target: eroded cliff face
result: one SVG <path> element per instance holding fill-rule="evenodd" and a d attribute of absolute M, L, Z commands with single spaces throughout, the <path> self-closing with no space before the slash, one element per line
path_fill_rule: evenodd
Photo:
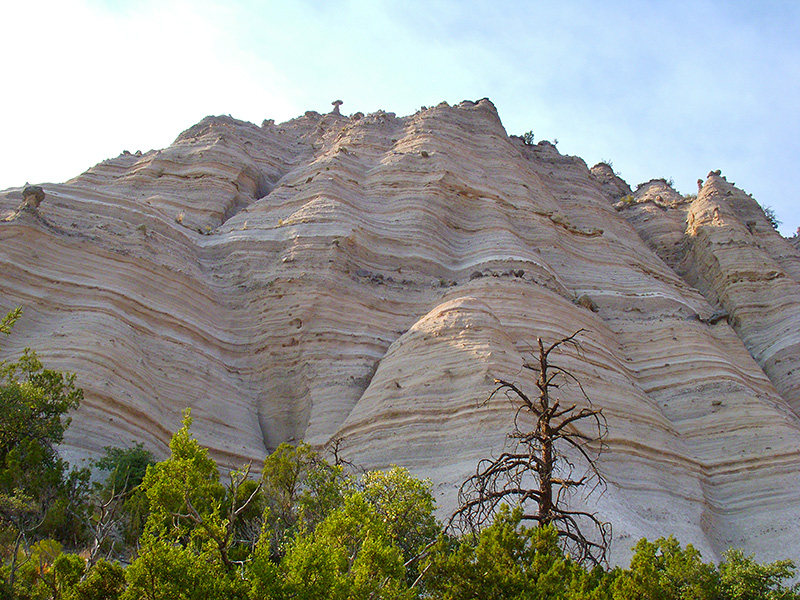
<path fill-rule="evenodd" d="M 589 170 L 581 159 L 562 155 L 547 141 L 530 147 L 507 135 L 491 102 L 438 106 L 401 119 L 388 112 L 347 116 L 310 112 L 288 123 L 255 125 L 226 117 L 209 117 L 180 135 L 169 149 L 108 159 L 66 184 L 48 184 L 41 207 L 12 214 L 22 198 L 20 189 L 0 193 L 0 211 L 10 214 L 0 225 L 0 311 L 22 304 L 26 314 L 2 349 L 11 356 L 27 345 L 36 348 L 49 366 L 76 372 L 87 397 L 68 432 L 64 452 L 73 460 L 94 455 L 105 446 L 143 441 L 161 456 L 185 406 L 193 407 L 195 433 L 224 467 L 256 461 L 281 442 L 305 440 L 322 448 L 336 439 L 346 459 L 373 469 L 398 463 L 433 481 L 443 513 L 453 508 L 458 484 L 472 473 L 478 460 L 502 449 L 514 413 L 504 400 L 483 404 L 499 377 L 531 390 L 535 374 L 521 368 L 538 338 L 551 342 L 580 330 L 581 351 L 561 353 L 556 363 L 572 371 L 609 422 L 608 448 L 599 465 L 609 484 L 605 494 L 585 501 L 615 526 L 614 555 L 624 562 L 636 537 L 673 534 L 713 557 L 732 544 L 765 558 L 800 557 L 800 545 L 788 524 L 800 518 L 800 254 L 771 228 L 755 201 L 714 173 L 695 199 L 684 198 L 659 179 L 634 191 L 603 164 Z M 566 388 L 561 396 L 581 402 L 579 390 Z"/>

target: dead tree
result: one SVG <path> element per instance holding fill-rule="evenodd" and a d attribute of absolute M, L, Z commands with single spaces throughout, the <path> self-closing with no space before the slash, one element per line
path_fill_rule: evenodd
<path fill-rule="evenodd" d="M 109 497 L 104 500 L 99 494 L 95 501 L 96 514 L 89 518 L 83 519 L 87 529 L 93 532 L 93 539 L 87 560 L 87 571 L 97 563 L 105 546 L 107 545 L 107 541 L 119 526 L 120 513 L 124 502 L 134 490 L 123 490 L 118 493 L 112 484 Z M 110 556 L 113 549 L 113 543 L 106 557 Z M 71 511 L 73 515 L 80 516 Z"/>
<path fill-rule="evenodd" d="M 607 424 L 601 409 L 595 408 L 578 380 L 569 371 L 550 363 L 551 355 L 567 344 L 580 349 L 576 339 L 581 330 L 546 347 L 539 337 L 536 363 L 525 363 L 523 367 L 538 373 L 536 397 L 529 396 L 513 382 L 495 379 L 496 386 L 486 403 L 502 392 L 515 407 L 513 429 L 507 436 L 513 443 L 511 449 L 504 451 L 496 458 L 480 460 L 474 475 L 464 482 L 459 491 L 459 507 L 449 522 L 458 530 L 474 532 L 495 515 L 501 504 L 521 507 L 524 520 L 555 527 L 564 550 L 576 561 L 595 565 L 605 563 L 607 550 L 611 540 L 611 526 L 590 512 L 571 509 L 568 504 L 569 496 L 581 489 L 589 495 L 605 484 L 596 465 L 607 435 Z M 564 391 L 575 387 L 587 406 L 581 408 L 575 403 L 561 401 L 556 390 Z"/>
<path fill-rule="evenodd" d="M 227 491 L 229 502 L 224 518 L 218 519 L 201 514 L 191 502 L 189 489 L 184 491 L 184 502 L 186 509 L 186 515 L 179 512 L 173 512 L 174 517 L 192 522 L 195 526 L 203 529 L 209 537 L 216 545 L 221 560 L 228 573 L 233 573 L 238 565 L 242 566 L 242 561 L 238 561 L 231 558 L 230 551 L 236 542 L 241 542 L 246 540 L 237 540 L 235 536 L 237 521 L 241 514 L 256 500 L 262 489 L 261 480 L 250 491 L 244 488 L 249 479 L 251 466 L 249 462 L 243 469 L 229 472 L 230 481 Z"/>

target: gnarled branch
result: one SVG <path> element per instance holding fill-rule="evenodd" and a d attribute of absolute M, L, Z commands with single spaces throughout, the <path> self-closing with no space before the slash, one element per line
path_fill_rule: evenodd
<path fill-rule="evenodd" d="M 459 491 L 459 507 L 450 520 L 449 525 L 460 530 L 474 532 L 493 516 L 501 503 L 513 503 L 522 507 L 524 520 L 554 525 L 565 549 L 576 561 L 597 564 L 604 563 L 612 535 L 610 524 L 601 521 L 594 513 L 567 509 L 566 499 L 573 491 L 589 486 L 589 494 L 605 484 L 596 464 L 609 429 L 602 410 L 594 406 L 577 378 L 563 367 L 551 365 L 549 360 L 553 352 L 565 344 L 581 349 L 576 337 L 584 330 L 580 330 L 547 346 L 537 338 L 538 351 L 535 363 L 524 363 L 523 367 L 536 372 L 538 396 L 532 399 L 515 382 L 495 378 L 495 388 L 484 403 L 488 402 L 501 392 L 516 406 L 512 430 L 507 436 L 515 442 L 515 449 L 500 454 L 497 458 L 480 460 L 474 475 L 464 482 Z M 562 380 L 577 384 L 581 396 L 588 405 L 580 408 L 572 402 L 563 407 L 558 398 L 550 396 L 562 384 Z M 562 448 L 577 452 L 578 460 L 586 470 L 582 476 L 574 477 L 575 464 L 563 454 Z M 520 427 L 522 414 L 534 416 L 536 422 L 532 429 Z M 584 423 L 591 423 L 591 432 L 586 431 Z"/>

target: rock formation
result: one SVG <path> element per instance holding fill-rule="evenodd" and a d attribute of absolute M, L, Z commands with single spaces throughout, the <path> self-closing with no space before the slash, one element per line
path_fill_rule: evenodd
<path fill-rule="evenodd" d="M 23 202 L 25 206 L 36 209 L 45 198 L 45 194 L 41 186 L 26 186 L 23 191 Z"/>
<path fill-rule="evenodd" d="M 771 228 L 756 201 L 714 172 L 695 198 L 683 197 L 660 179 L 631 190 L 606 164 L 589 169 L 580 158 L 562 155 L 548 141 L 529 146 L 505 132 L 494 106 L 486 99 L 452 106 L 444 103 L 403 118 L 381 111 L 367 115 L 311 112 L 280 125 L 266 119 L 261 127 L 227 117 L 209 117 L 184 132 L 166 149 L 111 158 L 64 184 L 47 184 L 47 204 L 0 223 L 0 311 L 21 305 L 26 313 L 2 348 L 10 356 L 31 345 L 51 367 L 77 372 L 87 396 L 67 434 L 63 451 L 72 460 L 94 456 L 105 446 L 142 441 L 161 456 L 185 406 L 192 406 L 195 433 L 224 467 L 260 460 L 279 442 L 305 440 L 321 448 L 340 439 L 339 452 L 349 460 L 374 469 L 398 463 L 433 481 L 442 512 L 452 509 L 458 484 L 472 473 L 479 458 L 501 451 L 513 414 L 503 400 L 483 404 L 498 377 L 531 388 L 534 378 L 520 367 L 540 336 L 549 343 L 583 328 L 580 351 L 559 354 L 556 363 L 571 370 L 609 421 L 608 448 L 599 461 L 609 486 L 604 495 L 585 500 L 615 527 L 615 558 L 624 562 L 636 537 L 674 534 L 712 559 L 731 544 L 764 559 L 800 558 L 800 543 L 787 525 L 800 516 L 800 253 Z M 20 189 L 0 193 L 0 211 L 20 204 Z M 566 388 L 562 395 L 580 402 L 579 390 Z"/>

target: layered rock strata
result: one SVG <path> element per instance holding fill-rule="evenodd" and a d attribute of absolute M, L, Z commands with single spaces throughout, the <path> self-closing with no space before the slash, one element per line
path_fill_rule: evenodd
<path fill-rule="evenodd" d="M 800 517 L 800 404 L 798 358 L 800 254 L 770 228 L 756 202 L 714 173 L 695 199 L 684 198 L 659 179 L 632 190 L 604 164 L 589 170 L 581 159 L 562 155 L 547 141 L 532 146 L 506 133 L 491 102 L 483 101 L 433 107 L 403 118 L 384 112 L 351 115 L 308 113 L 287 123 L 254 125 L 227 117 L 209 117 L 180 135 L 168 149 L 111 158 L 65 184 L 45 184 L 46 200 L 37 208 L 19 209 L 21 189 L 0 193 L 0 209 L 9 215 L 0 224 L 0 311 L 22 304 L 25 314 L 2 350 L 12 356 L 25 346 L 35 347 L 49 366 L 76 372 L 87 397 L 68 432 L 64 450 L 72 460 L 94 456 L 105 446 L 141 441 L 161 456 L 185 406 L 193 407 L 195 433 L 224 467 L 262 459 L 277 443 L 304 440 L 322 448 L 337 440 L 346 459 L 372 469 L 397 463 L 433 480 L 443 514 L 453 508 L 458 484 L 472 473 L 478 460 L 502 449 L 514 412 L 503 399 L 484 403 L 498 377 L 532 388 L 531 372 L 521 368 L 539 337 L 551 342 L 580 330 L 580 349 L 557 355 L 608 419 L 609 437 L 599 465 L 608 483 L 605 495 L 581 499 L 615 527 L 614 557 L 623 562 L 635 537 L 674 534 L 713 558 L 733 544 L 766 559 L 800 555 L 800 545 L 784 524 Z M 575 386 L 559 390 L 565 400 L 583 401 Z"/>

